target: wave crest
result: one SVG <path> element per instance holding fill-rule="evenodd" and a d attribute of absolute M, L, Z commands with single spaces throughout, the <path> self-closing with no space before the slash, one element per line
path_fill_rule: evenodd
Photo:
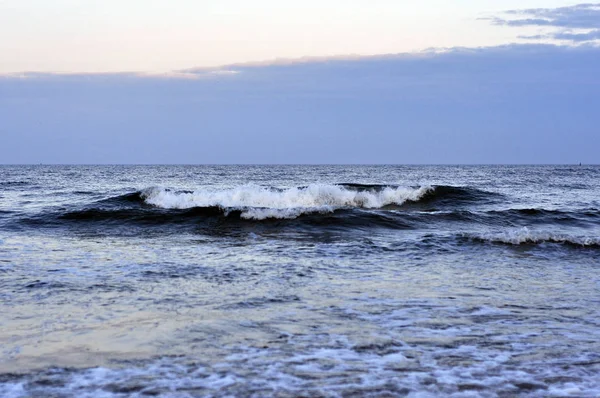
<path fill-rule="evenodd" d="M 407 202 L 416 202 L 436 188 L 428 186 L 416 188 L 396 187 L 382 187 L 378 189 L 365 189 L 357 190 L 341 185 L 313 184 L 305 187 L 282 189 L 268 188 L 250 185 L 224 190 L 215 190 L 203 189 L 194 191 L 178 192 L 166 189 L 154 187 L 141 191 L 140 197 L 145 204 L 164 209 L 188 209 L 198 207 L 217 207 L 242 211 L 241 217 L 246 219 L 287 218 L 294 218 L 307 213 L 325 213 L 332 212 L 337 209 L 348 208 L 376 209 L 388 206 L 399 206 Z"/>
<path fill-rule="evenodd" d="M 506 231 L 498 233 L 494 233 L 466 234 L 465 237 L 476 241 L 482 242 L 502 244 L 518 246 L 523 245 L 534 245 L 547 243 L 564 245 L 577 247 L 596 248 L 600 248 L 600 237 L 582 236 L 576 236 L 546 232 L 531 231 L 528 227 Z"/>

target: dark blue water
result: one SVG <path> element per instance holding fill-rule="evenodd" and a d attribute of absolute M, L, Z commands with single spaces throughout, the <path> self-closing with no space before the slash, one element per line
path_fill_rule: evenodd
<path fill-rule="evenodd" d="M 465 396 L 600 396 L 600 167 L 587 166 L 0 166 L 0 397 L 289 396 Z"/>

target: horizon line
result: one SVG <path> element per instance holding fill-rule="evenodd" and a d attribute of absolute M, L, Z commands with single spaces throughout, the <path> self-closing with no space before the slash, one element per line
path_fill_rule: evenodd
<path fill-rule="evenodd" d="M 589 163 L 577 162 L 575 163 L 0 163 L 0 167 L 9 166 L 600 166 L 600 163 Z"/>

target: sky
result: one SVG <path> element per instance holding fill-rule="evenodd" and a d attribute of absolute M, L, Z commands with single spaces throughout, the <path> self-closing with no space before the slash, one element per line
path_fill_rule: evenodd
<path fill-rule="evenodd" d="M 164 71 L 272 59 L 355 54 L 368 55 L 419 51 L 430 47 L 481 46 L 497 45 L 518 40 L 519 31 L 492 24 L 482 19 L 510 9 L 523 8 L 552 8 L 577 4 L 572 1 L 548 0 L 453 0 L 308 0 L 296 1 L 262 0 L 0 0 L 0 73 L 29 71 L 48 72 L 80 72 Z"/>
<path fill-rule="evenodd" d="M 106 0 L 0 0 L 0 163 L 133 163 L 137 164 L 170 163 L 376 163 L 425 164 L 460 163 L 598 163 L 600 107 L 600 4 L 559 1 L 452 1 L 330 0 L 294 2 L 222 0 L 218 1 Z"/>

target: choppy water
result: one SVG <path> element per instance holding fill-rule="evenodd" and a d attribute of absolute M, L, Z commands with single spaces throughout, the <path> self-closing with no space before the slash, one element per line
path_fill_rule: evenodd
<path fill-rule="evenodd" d="M 600 167 L 501 166 L 0 166 L 0 397 L 241 396 L 535 396 L 600 396 Z"/>

